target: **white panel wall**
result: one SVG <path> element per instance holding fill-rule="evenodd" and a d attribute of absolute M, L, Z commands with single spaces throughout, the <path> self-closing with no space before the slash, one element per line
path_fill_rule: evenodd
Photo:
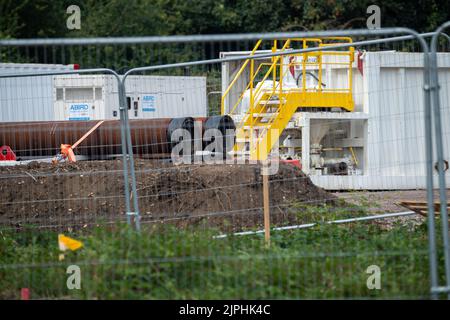
<path fill-rule="evenodd" d="M 53 83 L 52 76 L 5 78 L 0 79 L 0 122 L 27 121 L 45 121 L 54 120 L 53 105 Z M 72 70 L 74 66 L 42 64 L 26 64 L 0 63 L 0 73 L 5 74 L 12 73 L 24 73 L 48 71 L 55 71 Z"/>
<path fill-rule="evenodd" d="M 377 52 L 367 52 L 364 61 L 364 77 L 359 76 L 357 70 L 354 74 L 354 94 L 356 102 L 362 96 L 364 112 L 368 113 L 367 156 L 367 169 L 364 176 L 311 176 L 313 182 L 327 189 L 413 189 L 426 187 L 425 172 L 425 149 L 423 75 L 423 55 L 419 53 Z M 440 90 L 442 122 L 444 137 L 444 144 L 445 158 L 450 160 L 450 54 L 441 52 L 438 56 L 439 73 L 441 89 Z M 449 173 L 446 179 L 450 181 Z"/>
<path fill-rule="evenodd" d="M 425 158 L 423 71 L 423 54 L 391 51 L 384 52 L 366 52 L 363 61 L 363 76 L 357 67 L 357 52 L 353 66 L 353 96 L 355 103 L 355 112 L 364 112 L 368 117 L 366 148 L 366 165 L 364 176 L 311 176 L 314 182 L 327 189 L 412 189 L 425 187 Z M 438 60 L 441 89 L 440 93 L 442 109 L 442 123 L 444 135 L 444 144 L 445 156 L 450 162 L 450 53 L 438 53 Z M 346 66 L 334 65 L 326 65 L 324 76 L 324 81 L 328 88 L 341 88 L 347 86 L 348 80 Z M 223 90 L 237 65 L 223 64 L 222 70 Z M 348 61 L 346 57 L 326 56 L 324 62 L 341 62 Z M 224 57 L 234 53 L 222 53 Z"/>
<path fill-rule="evenodd" d="M 152 108 L 146 108 L 153 111 L 142 111 L 142 118 L 153 118 L 192 117 L 203 117 L 207 116 L 206 88 L 206 77 L 191 77 L 169 76 L 130 76 L 126 82 L 126 86 L 127 94 L 132 96 L 136 99 L 139 98 L 140 104 L 144 96 L 148 96 L 154 97 L 154 103 Z"/>
<path fill-rule="evenodd" d="M 129 76 L 125 82 L 127 95 L 131 100 L 131 108 L 129 111 L 129 119 L 188 117 L 204 117 L 207 115 L 206 96 L 206 77 L 151 76 Z M 78 87 L 91 88 L 97 87 L 102 88 L 102 101 L 78 101 L 84 103 L 94 106 L 96 111 L 93 114 L 93 119 L 119 119 L 119 111 L 117 81 L 115 77 L 109 75 L 105 76 L 99 75 L 87 76 L 84 75 L 80 76 L 59 76 L 55 78 L 57 88 L 63 87 L 67 90 Z M 65 110 L 71 103 L 66 101 L 63 105 Z M 60 103 L 57 102 L 55 106 L 58 110 Z M 67 111 L 64 116 L 67 120 Z M 137 109 L 134 108 L 136 102 L 137 104 Z"/>

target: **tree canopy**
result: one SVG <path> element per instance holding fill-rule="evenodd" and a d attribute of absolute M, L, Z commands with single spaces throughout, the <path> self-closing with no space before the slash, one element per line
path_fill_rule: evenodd
<path fill-rule="evenodd" d="M 381 27 L 408 27 L 421 32 L 434 30 L 442 23 L 450 19 L 450 2 L 446 0 L 418 0 L 414 2 L 406 0 L 391 0 L 377 1 L 361 0 L 357 1 L 343 0 L 179 0 L 89 0 L 82 1 L 69 0 L 1 0 L 0 5 L 0 38 L 7 38 L 123 36 L 137 36 L 250 32 L 346 29 L 366 27 L 367 7 L 372 4 L 377 4 L 381 9 Z M 67 7 L 74 4 L 81 8 L 81 30 L 67 30 L 66 21 L 69 16 L 66 12 Z"/>

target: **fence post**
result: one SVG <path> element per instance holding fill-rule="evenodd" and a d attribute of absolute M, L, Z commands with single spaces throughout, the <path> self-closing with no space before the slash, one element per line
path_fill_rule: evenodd
<path fill-rule="evenodd" d="M 437 167 L 439 175 L 439 187 L 440 209 L 442 229 L 442 233 L 444 250 L 446 285 L 447 298 L 450 299 L 450 254 L 449 231 L 449 225 L 448 220 L 446 186 L 444 167 L 444 156 L 442 136 L 442 128 L 440 107 L 439 84 L 437 60 L 437 41 L 439 36 L 445 28 L 450 27 L 450 21 L 449 21 L 438 28 L 432 38 L 430 52 L 430 88 L 432 100 L 432 105 L 434 118 L 437 161 Z"/>
<path fill-rule="evenodd" d="M 125 212 L 127 220 L 128 225 L 131 225 L 131 209 L 129 184 L 128 167 L 128 161 L 129 159 L 127 151 L 126 126 L 126 115 L 127 111 L 126 104 L 125 94 L 122 90 L 122 83 L 120 77 L 117 77 L 119 106 L 120 117 L 121 139 L 122 156 L 124 175 L 125 204 Z"/>
<path fill-rule="evenodd" d="M 135 218 L 135 226 L 137 231 L 140 231 L 140 217 L 136 184 L 136 180 L 134 160 L 133 153 L 131 135 L 129 123 L 128 112 L 126 102 L 126 93 L 125 84 L 126 76 L 121 76 L 119 82 L 119 91 L 122 113 L 123 111 L 123 121 L 125 134 L 124 137 L 126 140 L 125 142 L 130 173 L 131 179 L 131 183 L 133 203 L 133 211 L 129 210 L 127 212 L 127 216 L 133 215 Z M 130 199 L 127 200 L 130 201 Z"/>

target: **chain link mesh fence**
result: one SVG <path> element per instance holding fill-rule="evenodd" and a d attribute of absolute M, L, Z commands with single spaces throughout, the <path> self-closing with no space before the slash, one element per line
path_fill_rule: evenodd
<path fill-rule="evenodd" d="M 232 162 L 223 164 L 221 155 L 215 159 L 217 163 L 172 164 L 172 151 L 177 141 L 170 137 L 171 118 L 185 119 L 178 128 L 190 130 L 195 122 L 203 128 L 187 142 L 195 146 L 190 159 L 198 160 L 206 157 L 204 131 L 212 125 L 208 120 L 220 115 L 222 95 L 245 61 L 224 61 L 133 72 L 125 80 L 125 103 L 121 108 L 119 82 L 113 76 L 104 74 L 64 74 L 0 79 L 2 118 L 0 129 L 1 144 L 10 146 L 17 158 L 14 166 L 0 166 L 0 219 L 1 229 L 0 298 L 18 299 L 22 288 L 28 289 L 33 299 L 59 298 L 110 299 L 181 299 L 430 298 L 429 249 L 426 218 L 402 206 L 399 202 L 426 201 L 426 162 L 423 81 L 424 57 L 415 40 L 359 45 L 352 68 L 354 111 L 302 109 L 279 140 L 280 159 L 276 173 L 269 176 L 266 195 L 262 165 Z M 58 68 L 69 68 L 78 63 L 82 68 L 105 67 L 122 73 L 134 67 L 213 59 L 233 55 L 247 55 L 254 47 L 257 41 L 204 41 L 171 43 L 168 37 L 166 43 L 128 44 L 1 46 L 0 55 L 5 62 L 59 64 Z M 447 127 L 449 75 L 448 43 L 441 41 L 439 59 L 443 128 Z M 123 163 L 124 142 L 120 124 L 121 111 L 126 113 L 135 160 L 136 194 L 132 192 L 129 174 Z M 77 161 L 54 163 L 64 144 L 72 145 L 103 119 L 99 127 L 74 149 Z M 127 197 L 133 202 L 137 193 L 140 233 L 127 223 L 133 210 L 127 207 Z M 348 72 L 340 67 L 323 74 L 324 84 L 331 87 L 334 81 L 342 82 Z M 444 281 L 441 231 L 436 231 L 440 281 Z M 254 78 L 255 85 L 263 80 L 274 58 L 260 59 L 261 73 Z M 264 210 L 270 211 L 271 236 L 269 245 L 265 236 Z M 250 64 L 244 73 L 248 84 L 251 78 Z M 448 150 L 449 141 L 444 129 L 444 150 Z M 355 35 L 353 42 L 373 39 Z M 330 65 L 341 62 L 338 57 L 330 57 Z M 69 250 L 77 241 L 81 242 L 82 248 Z M 271 51 L 269 40 L 260 50 Z M 239 128 L 238 113 L 233 124 Z M 60 235 L 71 237 L 64 242 Z"/>

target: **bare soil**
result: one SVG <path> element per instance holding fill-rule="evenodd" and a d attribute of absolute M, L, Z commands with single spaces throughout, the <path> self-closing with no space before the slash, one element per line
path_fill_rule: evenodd
<path fill-rule="evenodd" d="M 124 195 L 123 170 L 120 160 L 51 164 L 34 162 L 27 165 L 8 167 L 0 167 L 0 225 L 13 226 L 18 229 L 29 226 L 42 228 L 46 227 L 59 229 L 84 227 L 100 224 L 126 220 Z M 137 187 L 139 196 L 139 207 L 142 223 L 172 222 L 178 225 L 204 224 L 218 226 L 222 229 L 230 230 L 239 230 L 245 227 L 262 226 L 263 200 L 261 167 L 254 165 L 197 165 L 181 166 L 165 165 L 147 160 L 136 160 Z M 297 213 L 291 208 L 297 203 L 316 205 L 327 203 L 334 205 L 337 198 L 316 186 L 298 169 L 289 165 L 281 165 L 278 173 L 270 176 L 270 201 L 272 222 L 280 225 L 297 222 Z"/>

